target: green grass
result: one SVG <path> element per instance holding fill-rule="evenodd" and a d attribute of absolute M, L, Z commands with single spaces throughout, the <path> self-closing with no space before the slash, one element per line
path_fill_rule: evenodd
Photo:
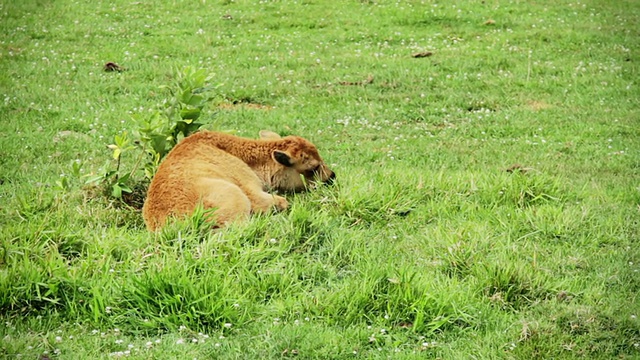
<path fill-rule="evenodd" d="M 164 1 L 0 1 L 0 322 L 0 358 L 91 358 L 421 358 L 467 359 L 640 358 L 640 215 L 640 14 L 640 3 L 631 0 L 525 1 Z M 146 232 L 139 211 L 117 205 L 83 188 L 82 180 L 72 175 L 72 163 L 80 162 L 82 174 L 96 173 L 112 155 L 106 147 L 116 134 L 137 128 L 132 115 L 145 114 L 169 96 L 159 86 L 174 82 L 176 71 L 188 66 L 207 69 L 219 86 L 219 102 L 238 104 L 208 108 L 208 127 L 254 138 L 262 128 L 312 139 L 339 177 L 337 186 L 290 197 L 291 209 L 212 233 L 202 226 L 202 214 L 154 235 Z M 124 72 L 103 72 L 106 62 L 117 62 Z M 413 52 L 433 51 L 431 58 L 412 58 Z M 62 175 L 68 178 L 70 188 L 56 185 Z M 345 86 L 371 77 L 373 83 Z M 505 171 L 515 163 L 526 170 Z"/>

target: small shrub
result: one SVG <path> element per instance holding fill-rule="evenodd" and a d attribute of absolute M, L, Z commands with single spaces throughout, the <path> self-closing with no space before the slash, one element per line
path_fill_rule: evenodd
<path fill-rule="evenodd" d="M 138 208 L 142 206 L 147 184 L 153 176 L 160 162 L 173 147 L 183 138 L 200 129 L 204 124 L 205 106 L 216 97 L 210 94 L 218 86 L 210 84 L 211 79 L 202 68 L 198 70 L 189 67 L 177 73 L 177 82 L 172 85 L 161 86 L 171 95 L 159 104 L 158 109 L 149 115 L 137 114 L 133 116 L 139 126 L 130 133 L 124 132 L 114 136 L 114 143 L 107 146 L 112 152 L 112 160 L 108 161 L 96 176 L 90 177 L 86 183 L 98 186 L 108 198 L 120 200 L 131 206 Z M 123 156 L 129 155 L 135 151 L 139 152 L 131 169 L 125 169 L 122 165 Z M 58 186 L 62 188 L 68 188 L 68 182 L 61 182 Z M 144 177 L 139 176 L 138 171 L 143 171 Z M 115 160 L 115 169 L 112 168 Z"/>

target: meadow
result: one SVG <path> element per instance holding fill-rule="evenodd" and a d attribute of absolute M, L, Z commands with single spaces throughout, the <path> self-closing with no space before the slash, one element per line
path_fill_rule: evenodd
<path fill-rule="evenodd" d="M 640 3 L 634 0 L 327 1 L 172 0 L 151 2 L 127 0 L 0 0 L 0 357 L 31 359 L 112 359 L 208 359 L 295 358 L 306 359 L 640 359 Z M 209 73 L 215 96 L 203 112 L 207 128 L 255 138 L 262 129 L 310 138 L 338 176 L 336 185 L 289 196 L 290 209 L 214 232 L 205 227 L 201 212 L 154 235 L 146 230 L 139 209 L 111 199 L 85 184 L 87 178 L 115 165 L 109 146 L 117 135 L 132 134 L 144 118 L 171 96 L 166 90 L 186 67 Z M 136 157 L 126 155 L 121 161 L 130 166 Z M 104 71 L 110 61 L 122 71 Z"/>

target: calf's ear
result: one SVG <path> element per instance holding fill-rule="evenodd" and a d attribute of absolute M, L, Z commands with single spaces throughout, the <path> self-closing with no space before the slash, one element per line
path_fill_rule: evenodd
<path fill-rule="evenodd" d="M 293 165 L 292 159 L 291 158 L 289 154 L 283 151 L 277 150 L 272 151 L 272 156 L 274 160 L 284 166 L 289 167 Z"/>
<path fill-rule="evenodd" d="M 259 133 L 260 139 L 269 140 L 274 140 L 281 139 L 280 135 L 274 132 L 267 130 L 261 130 Z"/>

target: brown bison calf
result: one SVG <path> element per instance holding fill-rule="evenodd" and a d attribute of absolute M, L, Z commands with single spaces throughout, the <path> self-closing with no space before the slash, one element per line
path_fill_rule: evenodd
<path fill-rule="evenodd" d="M 169 217 L 182 217 L 191 215 L 198 205 L 202 205 L 204 209 L 214 208 L 216 226 L 223 226 L 231 221 L 246 219 L 253 212 L 266 212 L 272 209 L 283 210 L 288 207 L 288 201 L 283 197 L 266 193 L 267 189 L 285 191 L 301 191 L 317 181 L 330 182 L 335 178 L 335 173 L 326 166 L 314 145 L 301 137 L 289 136 L 282 138 L 271 131 L 261 131 L 259 140 L 243 138 L 219 132 L 201 131 L 186 138 L 172 149 L 160 165 L 149 187 L 143 209 L 143 217 L 149 230 L 154 231 L 162 227 Z"/>

